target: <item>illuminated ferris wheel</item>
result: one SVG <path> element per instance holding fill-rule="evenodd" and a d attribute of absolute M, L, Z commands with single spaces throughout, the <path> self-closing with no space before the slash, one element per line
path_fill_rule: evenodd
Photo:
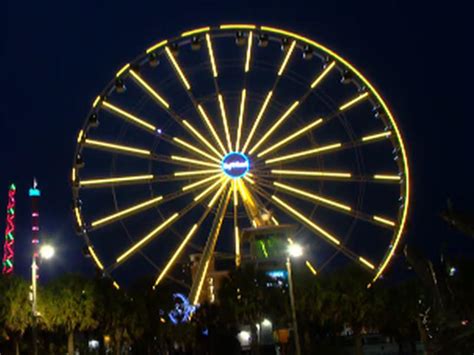
<path fill-rule="evenodd" d="M 241 262 L 241 238 L 243 229 L 289 224 L 298 226 L 296 234 L 315 251 L 313 271 L 319 271 L 335 259 L 359 264 L 373 274 L 372 283 L 382 275 L 393 257 L 402 236 L 409 206 L 409 172 L 406 152 L 400 130 L 388 106 L 376 89 L 353 65 L 325 46 L 295 33 L 271 27 L 242 24 L 229 24 L 215 27 L 205 27 L 185 32 L 173 39 L 157 42 L 137 58 L 123 66 L 92 104 L 92 108 L 78 135 L 72 177 L 75 216 L 78 230 L 85 238 L 89 253 L 99 269 L 118 283 L 145 273 L 155 272 L 155 287 L 167 277 L 173 278 L 174 265 L 191 252 L 199 252 L 201 256 L 190 292 L 190 300 L 194 305 L 198 302 L 213 256 L 218 250 L 232 253 L 236 266 Z"/>

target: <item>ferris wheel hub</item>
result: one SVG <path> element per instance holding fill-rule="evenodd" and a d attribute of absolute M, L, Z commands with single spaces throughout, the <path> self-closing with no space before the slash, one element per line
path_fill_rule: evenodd
<path fill-rule="evenodd" d="M 250 168 L 250 162 L 248 157 L 244 153 L 238 152 L 231 152 L 224 156 L 221 162 L 221 168 L 224 174 L 231 178 L 236 179 L 244 177 L 248 172 Z"/>

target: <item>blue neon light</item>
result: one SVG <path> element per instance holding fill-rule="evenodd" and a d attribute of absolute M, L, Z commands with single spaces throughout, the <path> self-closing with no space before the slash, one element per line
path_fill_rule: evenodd
<path fill-rule="evenodd" d="M 40 190 L 35 188 L 30 188 L 29 191 L 29 196 L 32 197 L 38 196 L 38 198 L 41 194 Z"/>
<path fill-rule="evenodd" d="M 230 152 L 222 158 L 221 167 L 222 171 L 228 176 L 233 179 L 240 178 L 246 175 L 250 168 L 250 162 L 248 158 L 245 154 L 238 152 Z"/>

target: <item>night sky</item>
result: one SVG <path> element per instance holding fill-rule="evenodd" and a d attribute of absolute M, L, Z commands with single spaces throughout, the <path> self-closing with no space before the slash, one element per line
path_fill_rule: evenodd
<path fill-rule="evenodd" d="M 31 257 L 29 226 L 30 203 L 26 192 L 35 175 L 43 194 L 41 201 L 41 225 L 43 238 L 51 239 L 59 249 L 57 258 L 43 269 L 45 279 L 64 272 L 81 271 L 92 274 L 94 267 L 82 254 L 83 240 L 74 233 L 69 179 L 76 137 L 93 100 L 121 66 L 160 39 L 172 37 L 185 30 L 207 25 L 236 22 L 264 24 L 290 29 L 316 39 L 352 61 L 380 90 L 390 104 L 406 139 L 413 177 L 413 202 L 405 239 L 433 257 L 445 243 L 451 254 L 473 253 L 473 240 L 451 229 L 438 217 L 449 196 L 458 209 L 469 209 L 474 196 L 471 144 L 474 127 L 471 110 L 472 92 L 472 33 L 470 11 L 463 4 L 430 2 L 421 3 L 389 1 L 359 2 L 238 1 L 150 2 L 125 1 L 31 2 L 6 0 L 1 11 L 0 63 L 2 67 L 0 93 L 0 225 L 3 233 L 7 190 L 10 183 L 15 182 L 18 188 L 17 209 L 16 263 L 17 273 L 27 276 Z"/>

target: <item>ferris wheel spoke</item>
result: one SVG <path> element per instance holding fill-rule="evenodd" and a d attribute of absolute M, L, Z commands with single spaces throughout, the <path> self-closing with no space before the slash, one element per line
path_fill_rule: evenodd
<path fill-rule="evenodd" d="M 232 196 L 233 202 L 233 211 L 234 233 L 234 242 L 235 248 L 234 246 L 235 256 L 235 264 L 237 267 L 240 266 L 241 261 L 240 244 L 240 233 L 238 223 L 238 191 L 237 184 L 236 180 L 232 180 L 232 188 L 233 198 Z"/>
<path fill-rule="evenodd" d="M 220 200 L 214 220 L 204 249 L 200 260 L 196 274 L 196 278 L 192 286 L 189 297 L 191 304 L 195 305 L 198 304 L 203 285 L 209 269 L 209 265 L 217 243 L 218 238 L 222 225 L 231 195 L 231 189 L 227 189 L 226 192 L 221 193 Z"/>
<path fill-rule="evenodd" d="M 165 49 L 166 54 L 175 71 L 178 75 L 183 85 L 188 91 L 191 90 L 191 86 L 187 78 L 179 64 L 171 51 L 167 45 Z"/>
<path fill-rule="evenodd" d="M 368 91 L 363 93 L 351 99 L 339 107 L 339 111 L 344 111 L 355 105 L 360 102 L 367 98 L 369 95 Z"/>
<path fill-rule="evenodd" d="M 171 162 L 175 162 L 179 164 L 183 164 L 189 166 L 189 164 L 194 165 L 216 168 L 216 169 L 220 167 L 220 164 L 216 163 L 212 163 L 187 157 L 185 157 L 177 155 L 171 155 Z"/>
<path fill-rule="evenodd" d="M 127 122 L 129 122 L 147 131 L 155 133 L 157 132 L 157 127 L 153 125 L 145 120 L 134 115 L 117 106 L 112 104 L 104 100 L 101 102 L 101 106 L 114 115 L 123 118 Z"/>
<path fill-rule="evenodd" d="M 84 145 L 89 148 L 101 150 L 130 155 L 142 157 L 146 157 L 150 158 L 152 155 L 151 151 L 147 150 L 126 145 L 123 145 L 87 138 L 84 141 Z"/>
<path fill-rule="evenodd" d="M 323 122 L 323 118 L 317 118 L 316 120 L 302 128 L 296 131 L 291 134 L 286 138 L 275 144 L 269 147 L 256 155 L 258 156 L 256 157 L 260 158 L 269 153 L 277 150 L 282 148 L 286 145 L 295 140 L 299 138 L 308 132 L 315 128 Z"/>
<path fill-rule="evenodd" d="M 228 122 L 223 95 L 220 93 L 218 93 L 218 97 L 219 105 L 221 116 L 222 119 L 225 132 L 228 149 L 229 152 L 232 151 L 232 143 Z"/>
<path fill-rule="evenodd" d="M 224 155 L 227 153 L 222 142 L 209 117 L 204 108 L 201 104 L 197 104 L 197 109 L 205 124 L 211 134 L 216 141 L 219 147 Z"/>
<path fill-rule="evenodd" d="M 170 105 L 169 104 L 161 95 L 157 93 L 155 89 L 149 84 L 139 75 L 135 71 L 130 69 L 129 72 L 131 76 L 135 82 L 139 86 L 148 94 L 160 105 L 167 109 L 169 109 Z"/>
<path fill-rule="evenodd" d="M 150 208 L 157 206 L 184 196 L 199 188 L 217 178 L 221 175 L 217 175 L 202 179 L 197 182 L 185 186 L 181 188 L 181 191 L 175 192 L 162 196 L 158 196 L 138 203 L 106 216 L 100 218 L 91 222 L 89 230 L 94 230 L 96 229 L 131 216 Z"/>
<path fill-rule="evenodd" d="M 172 137 L 171 141 L 177 146 L 184 150 L 193 154 L 195 154 L 211 161 L 213 161 L 219 164 L 220 164 L 221 161 L 215 157 L 205 152 L 201 149 L 182 139 L 177 137 Z"/>
<path fill-rule="evenodd" d="M 242 149 L 242 152 L 246 152 L 249 145 L 255 133 L 264 114 L 270 102 L 271 98 L 273 94 L 273 91 L 269 91 L 265 98 L 265 99 L 259 111 L 255 120 L 253 120 L 253 124 L 250 132 L 244 145 Z"/>
<path fill-rule="evenodd" d="M 236 146 L 235 151 L 239 151 L 242 129 L 244 115 L 245 111 L 246 97 L 246 89 L 243 89 L 241 95 L 240 107 L 239 112 L 238 125 L 236 137 Z"/>
<path fill-rule="evenodd" d="M 88 179 L 84 179 L 79 181 L 79 187 L 84 188 L 93 188 L 115 186 L 119 185 L 140 184 L 149 183 L 155 181 L 155 176 L 152 174 L 143 174 L 145 175 L 124 176 L 120 176 L 101 178 Z"/>
<path fill-rule="evenodd" d="M 342 143 L 334 143 L 328 145 L 297 152 L 290 154 L 285 155 L 270 159 L 265 160 L 265 164 L 268 165 L 279 163 L 281 164 L 287 162 L 303 159 L 307 157 L 329 152 L 342 147 Z"/>

